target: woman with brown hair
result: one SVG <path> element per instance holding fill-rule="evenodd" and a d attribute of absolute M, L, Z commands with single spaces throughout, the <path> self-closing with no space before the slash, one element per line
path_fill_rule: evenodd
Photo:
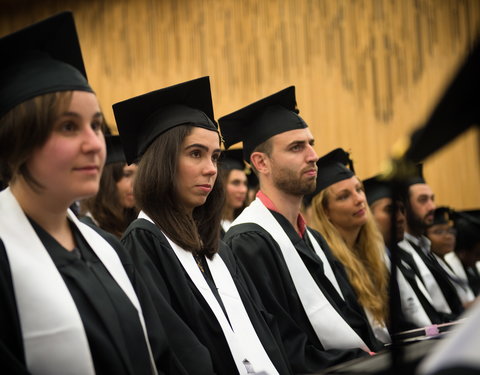
<path fill-rule="evenodd" d="M 135 204 L 135 200 L 133 192 L 133 184 L 137 168 L 136 164 L 127 165 L 119 136 L 106 136 L 107 154 L 107 158 L 100 182 L 100 187 L 98 192 L 95 196 L 81 202 L 80 207 L 80 215 L 84 216 L 83 221 L 89 221 L 106 231 L 120 238 L 130 223 L 137 217 L 138 213 Z"/>
<path fill-rule="evenodd" d="M 344 265 L 349 280 L 355 291 L 359 302 L 366 314 L 377 339 L 384 343 L 390 342 L 390 337 L 386 328 L 388 313 L 388 272 L 385 264 L 383 239 L 377 228 L 368 206 L 361 181 L 354 174 L 353 170 L 346 167 L 347 164 L 353 165 L 347 153 L 342 149 L 335 149 L 318 160 L 317 185 L 312 201 L 312 210 L 310 226 L 322 233 L 335 256 Z"/>
<path fill-rule="evenodd" d="M 155 91 L 113 105 L 117 124 L 124 145 L 127 162 L 139 162 L 134 188 L 137 204 L 141 211 L 138 219 L 131 224 L 122 239 L 137 264 L 142 264 L 152 289 L 159 290 L 168 300 L 173 308 L 209 350 L 216 374 L 244 374 L 264 371 L 270 374 L 289 374 L 290 370 L 276 336 L 269 329 L 275 325 L 266 322 L 252 285 L 242 277 L 233 255 L 219 240 L 221 213 L 224 195 L 220 179 L 217 179 L 217 164 L 221 151 L 220 136 L 213 114 L 209 78 L 205 77 Z"/>
<path fill-rule="evenodd" d="M 246 205 L 248 189 L 248 182 L 247 175 L 245 171 L 246 166 L 243 161 L 242 149 L 230 149 L 222 152 L 222 157 L 219 163 L 219 177 L 222 181 L 222 184 L 225 188 L 225 201 L 222 212 L 221 229 L 222 238 L 235 218 L 242 212 Z"/>
<path fill-rule="evenodd" d="M 144 284 L 120 242 L 80 222 L 69 208 L 73 202 L 96 194 L 105 160 L 104 119 L 96 96 L 87 81 L 72 13 L 64 12 L 0 39 L 0 49 L 5 57 L 0 64 L 0 151 L 1 179 L 8 182 L 8 187 L 0 193 L 0 358 L 2 372 L 12 374 L 98 374 L 149 375 L 161 373 L 186 374 L 184 368 L 173 352 Z M 173 311 L 167 325 L 189 332 Z M 163 302 L 163 311 L 170 308 Z"/>

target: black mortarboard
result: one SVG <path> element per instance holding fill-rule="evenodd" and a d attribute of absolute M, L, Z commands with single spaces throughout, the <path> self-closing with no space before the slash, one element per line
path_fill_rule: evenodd
<path fill-rule="evenodd" d="M 480 240 L 480 210 L 476 210 L 454 211 L 453 214 L 454 225 L 457 231 L 456 240 L 456 249 L 461 250 L 471 250 Z"/>
<path fill-rule="evenodd" d="M 54 92 L 75 90 L 93 92 L 87 81 L 80 47 L 72 12 L 63 12 L 6 36 L 0 39 L 0 50 L 3 51 L 0 61 L 0 117 L 20 103 L 40 95 Z"/>
<path fill-rule="evenodd" d="M 451 217 L 452 213 L 452 211 L 450 208 L 443 206 L 439 207 L 437 207 L 434 212 L 434 217 L 432 222 L 429 226 L 435 225 L 446 224 L 452 223 Z"/>
<path fill-rule="evenodd" d="M 113 163 L 120 162 L 126 163 L 126 161 L 122 143 L 121 142 L 120 136 L 116 135 L 111 135 L 105 137 L 107 153 L 106 161 L 105 165 Z"/>
<path fill-rule="evenodd" d="M 304 121 L 298 114 L 295 95 L 295 87 L 291 86 L 287 88 L 238 110 L 219 119 L 220 126 L 222 135 L 225 141 L 225 147 L 227 148 L 239 142 L 243 142 L 244 155 L 244 159 L 249 162 L 251 154 L 257 146 L 264 142 L 273 136 L 290 130 L 306 128 L 307 124 Z"/>
<path fill-rule="evenodd" d="M 363 181 L 363 184 L 368 204 L 371 205 L 376 201 L 383 198 L 392 198 L 393 194 L 389 181 L 381 180 L 379 177 L 381 176 L 374 176 Z"/>
<path fill-rule="evenodd" d="M 416 164 L 416 173 L 402 181 L 405 188 L 407 188 L 412 185 L 417 184 L 425 184 L 426 182 L 423 175 L 423 164 L 420 163 Z"/>
<path fill-rule="evenodd" d="M 219 168 L 226 170 L 232 170 L 236 169 L 241 170 L 245 170 L 246 166 L 243 160 L 243 149 L 229 149 L 231 150 L 226 150 L 222 152 L 219 162 Z"/>
<path fill-rule="evenodd" d="M 304 204 L 309 205 L 314 196 L 327 187 L 335 183 L 349 178 L 354 176 L 353 162 L 350 158 L 348 153 L 341 148 L 337 148 L 323 156 L 317 161 L 317 180 L 316 189 L 312 193 L 305 196 L 304 199 Z"/>
<path fill-rule="evenodd" d="M 410 146 L 406 153 L 406 157 L 410 160 L 417 162 L 424 159 L 452 140 L 472 125 L 480 125 L 480 37 L 465 61 L 461 66 L 443 95 L 440 99 L 424 126 L 414 132 L 411 137 Z"/>
<path fill-rule="evenodd" d="M 114 104 L 113 109 L 117 125 L 124 147 L 127 163 L 130 164 L 138 160 L 152 142 L 160 135 L 171 128 L 185 124 L 204 128 L 216 131 L 217 127 L 214 117 L 210 86 L 209 77 L 204 77 L 154 91 Z"/>

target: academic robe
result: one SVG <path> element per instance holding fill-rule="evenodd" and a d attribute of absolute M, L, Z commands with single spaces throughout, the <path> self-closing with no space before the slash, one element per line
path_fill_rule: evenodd
<path fill-rule="evenodd" d="M 456 319 L 464 310 L 463 306 L 459 297 L 447 274 L 438 262 L 433 254 L 430 250 L 424 250 L 420 245 L 415 243 L 406 236 L 404 240 L 399 243 L 399 246 L 412 254 L 412 251 L 416 252 L 421 262 L 426 266 L 433 276 L 434 280 L 440 289 L 451 311 L 453 319 Z M 418 263 L 416 267 L 421 267 Z"/>
<path fill-rule="evenodd" d="M 37 224 L 30 219 L 31 224 L 58 270 L 78 310 L 87 337 L 94 368 L 96 374 L 152 374 L 145 337 L 136 310 L 120 287 L 113 279 L 103 264 L 73 223 L 71 225 L 77 246 L 75 251 L 69 252 Z M 21 324 L 13 284 L 11 269 L 4 243 L 0 238 L 0 357 L 3 371 L 7 373 L 23 374 L 30 373 L 26 363 Z M 141 305 L 153 356 L 159 374 L 183 374 L 187 373 L 171 349 L 162 325 L 155 311 L 149 295 L 142 280 L 136 271 L 128 255 L 124 250 L 119 241 L 115 241 L 113 237 L 106 239 L 116 252 L 136 293 Z M 172 313 L 172 320 L 162 322 L 180 327 L 178 318 Z M 68 374 L 68 369 L 63 370 Z"/>
<path fill-rule="evenodd" d="M 134 261 L 140 269 L 145 272 L 144 276 L 149 280 L 149 287 L 162 294 L 177 313 L 208 349 L 212 358 L 215 374 L 237 374 L 238 372 L 222 329 L 210 307 L 179 261 L 165 236 L 157 226 L 148 220 L 141 218 L 131 223 L 122 237 L 122 242 L 129 251 Z M 226 249 L 226 245 L 221 242 L 219 254 L 230 272 L 249 317 L 258 336 L 268 356 L 280 374 L 290 374 L 291 372 L 274 320 L 263 308 L 254 287 L 248 279 L 244 278 L 231 252 Z M 219 300 L 219 296 L 214 291 L 215 297 Z"/>
<path fill-rule="evenodd" d="M 337 349 L 325 350 L 313 329 L 303 307 L 278 244 L 266 230 L 254 223 L 247 223 L 236 225 L 234 224 L 225 235 L 224 240 L 240 261 L 255 285 L 267 311 L 276 317 L 288 357 L 295 373 L 305 373 L 314 372 L 367 354 L 360 349 L 336 350 Z M 364 312 L 358 303 L 355 293 L 349 283 L 344 269 L 340 262 L 334 258 L 326 242 L 318 232 L 310 229 L 319 244 L 324 251 L 336 277 L 345 299 L 344 301 L 323 272 L 323 264 L 307 241 L 299 236 L 293 227 L 284 216 L 276 212 L 271 211 L 292 242 L 316 283 L 336 310 L 372 350 L 380 350 L 383 346 L 374 336 Z"/>
<path fill-rule="evenodd" d="M 420 288 L 423 286 L 420 273 L 417 268 L 414 260 L 410 253 L 400 248 L 398 248 L 400 263 L 399 268 L 403 275 L 414 291 L 424 310 L 433 324 L 438 324 L 450 321 L 453 317 L 437 311 L 431 302 Z M 422 288 L 428 293 L 426 289 Z"/>

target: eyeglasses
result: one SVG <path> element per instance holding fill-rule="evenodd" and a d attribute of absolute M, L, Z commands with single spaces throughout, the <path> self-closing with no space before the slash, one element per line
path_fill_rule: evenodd
<path fill-rule="evenodd" d="M 445 234 L 456 235 L 457 233 L 457 232 L 455 228 L 449 228 L 447 229 L 435 229 L 430 231 L 431 234 L 438 235 L 447 235 Z"/>

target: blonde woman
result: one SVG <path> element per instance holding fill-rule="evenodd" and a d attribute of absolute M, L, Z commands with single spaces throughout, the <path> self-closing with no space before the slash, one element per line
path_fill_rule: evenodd
<path fill-rule="evenodd" d="M 387 297 L 388 287 L 388 273 L 384 260 L 384 246 L 382 238 L 369 209 L 361 181 L 354 174 L 351 161 L 347 153 L 342 149 L 335 149 L 318 160 L 317 188 L 313 194 L 311 219 L 310 226 L 323 234 L 333 253 L 345 268 L 350 282 L 356 293 L 359 302 L 366 314 L 377 339 L 385 343 L 389 342 L 390 338 L 386 325 L 388 313 L 388 301 Z M 346 164 L 350 164 L 351 169 L 347 168 Z"/>

